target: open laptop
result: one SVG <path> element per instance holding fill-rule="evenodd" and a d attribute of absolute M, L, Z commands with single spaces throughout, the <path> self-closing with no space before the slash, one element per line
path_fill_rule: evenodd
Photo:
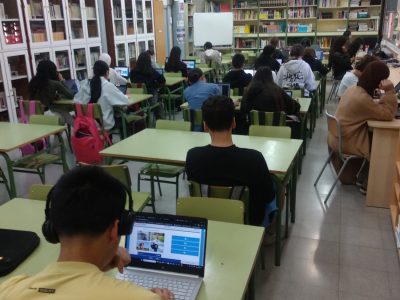
<path fill-rule="evenodd" d="M 195 300 L 201 285 L 204 276 L 205 268 L 206 243 L 207 235 L 207 227 L 208 223 L 207 219 L 163 214 L 141 213 L 136 213 L 132 232 L 126 239 L 125 246 L 131 257 L 131 263 L 125 269 L 123 274 L 117 274 L 118 279 L 130 281 L 146 288 L 169 288 L 174 294 L 176 299 L 180 299 Z"/>
<path fill-rule="evenodd" d="M 120 75 L 125 78 L 128 78 L 129 76 L 129 68 L 125 66 L 123 67 L 115 67 L 114 70 Z"/>
<path fill-rule="evenodd" d="M 220 90 L 221 94 L 222 95 L 228 97 L 230 97 L 230 84 L 225 84 L 225 83 L 223 84 L 217 84 Z"/>
<path fill-rule="evenodd" d="M 186 64 L 188 70 L 189 69 L 194 69 L 196 66 L 196 60 L 182 60 L 182 62 Z"/>
<path fill-rule="evenodd" d="M 246 74 L 250 74 L 250 75 L 254 76 L 255 72 L 255 70 L 253 69 L 243 69 L 243 70 Z"/>

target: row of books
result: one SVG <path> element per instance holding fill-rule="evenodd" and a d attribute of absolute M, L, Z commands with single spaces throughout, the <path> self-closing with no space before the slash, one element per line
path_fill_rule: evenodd
<path fill-rule="evenodd" d="M 320 0 L 319 5 L 324 8 L 334 8 L 342 6 L 340 0 Z M 345 6 L 347 6 L 347 1 L 346 4 Z"/>
<path fill-rule="evenodd" d="M 285 24 L 265 24 L 260 26 L 260 33 L 281 33 L 285 32 Z"/>
<path fill-rule="evenodd" d="M 238 2 L 234 2 L 233 7 L 236 8 L 258 8 L 258 4 L 257 1 L 236 1 Z"/>
<path fill-rule="evenodd" d="M 99 59 L 100 53 L 101 52 L 94 52 L 96 51 L 90 53 L 90 57 L 91 65 L 93 66 L 95 62 Z"/>
<path fill-rule="evenodd" d="M 74 49 L 75 64 L 77 68 L 80 67 L 86 66 L 86 54 L 85 49 L 76 49 L 75 51 Z"/>
<path fill-rule="evenodd" d="M 313 24 L 309 24 L 293 23 L 289 23 L 287 26 L 287 32 L 292 33 L 300 33 L 313 32 Z"/>
<path fill-rule="evenodd" d="M 279 19 L 286 18 L 286 10 L 282 9 L 260 9 L 259 18 L 260 20 L 275 19 Z"/>
<path fill-rule="evenodd" d="M 235 10 L 237 11 L 233 11 L 233 19 L 236 20 L 254 20 L 258 18 L 258 12 L 255 10 Z"/>
<path fill-rule="evenodd" d="M 256 28 L 256 26 L 252 25 L 243 25 L 241 26 L 234 26 L 234 33 L 240 34 L 244 34 L 257 33 Z"/>
<path fill-rule="evenodd" d="M 28 14 L 30 19 L 42 18 L 44 17 L 42 4 L 40 0 L 40 2 L 36 2 L 32 1 L 30 5 L 29 3 L 27 6 Z"/>
<path fill-rule="evenodd" d="M 63 19 L 63 14 L 62 10 L 61 5 L 55 4 L 50 4 L 49 8 L 50 12 L 50 15 L 51 19 Z"/>
<path fill-rule="evenodd" d="M 65 40 L 65 37 L 64 32 L 53 32 L 53 40 L 57 41 L 60 40 Z"/>
<path fill-rule="evenodd" d="M 242 39 L 236 38 L 235 43 L 235 47 L 238 48 L 255 48 L 257 47 L 256 40 L 252 39 Z"/>
<path fill-rule="evenodd" d="M 316 17 L 316 7 L 305 7 L 301 8 L 293 9 L 288 9 L 288 17 L 291 18 L 307 18 Z"/>
<path fill-rule="evenodd" d="M 63 54 L 58 54 L 56 57 L 56 64 L 59 69 L 62 69 L 69 68 L 69 63 L 68 54 L 66 53 L 61 53 Z"/>
<path fill-rule="evenodd" d="M 315 0 L 288 0 L 288 5 L 289 7 L 304 6 L 317 5 L 317 1 Z"/>
<path fill-rule="evenodd" d="M 78 19 L 82 18 L 81 17 L 81 10 L 79 4 L 74 3 L 70 3 L 69 6 L 69 10 L 71 18 Z"/>
<path fill-rule="evenodd" d="M 346 10 L 338 10 L 340 11 L 336 11 L 336 15 L 335 13 L 331 11 L 332 12 L 320 12 L 319 15 L 319 19 L 334 19 L 332 18 L 341 19 L 347 19 L 348 17 L 348 11 Z"/>
<path fill-rule="evenodd" d="M 282 49 L 286 47 L 286 43 L 284 39 L 279 39 L 278 46 L 276 47 Z M 260 48 L 263 48 L 268 44 L 270 43 L 266 40 L 261 39 L 260 42 Z"/>
<path fill-rule="evenodd" d="M 32 32 L 32 42 L 46 42 L 47 40 L 46 33 L 44 32 Z"/>
<path fill-rule="evenodd" d="M 287 1 L 285 0 L 260 0 L 260 7 L 270 7 L 283 6 L 287 6 Z"/>

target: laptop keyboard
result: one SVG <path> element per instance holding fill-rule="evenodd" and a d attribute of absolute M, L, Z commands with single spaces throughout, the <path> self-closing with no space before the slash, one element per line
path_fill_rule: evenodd
<path fill-rule="evenodd" d="M 190 297 L 194 291 L 196 284 L 195 282 L 188 280 L 164 277 L 139 274 L 127 273 L 119 274 L 118 278 L 121 280 L 133 282 L 134 283 L 145 288 L 151 289 L 152 288 L 165 288 L 170 290 L 174 295 L 176 300 L 185 300 L 190 299 Z"/>

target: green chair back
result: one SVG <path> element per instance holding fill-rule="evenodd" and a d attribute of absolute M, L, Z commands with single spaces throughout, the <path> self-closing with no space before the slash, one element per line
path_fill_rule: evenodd
<path fill-rule="evenodd" d="M 122 183 L 130 190 L 131 190 L 131 186 L 132 184 L 129 169 L 126 165 L 102 165 L 101 167 L 110 175 L 117 179 Z"/>
<path fill-rule="evenodd" d="M 196 68 L 208 68 L 209 66 L 209 64 L 207 63 L 197 63 L 196 66 Z"/>
<path fill-rule="evenodd" d="M 60 124 L 60 120 L 59 116 L 53 115 L 31 115 L 29 119 L 29 123 L 31 124 L 50 125 L 54 125 L 56 126 Z"/>
<path fill-rule="evenodd" d="M 173 130 L 190 131 L 191 127 L 191 123 L 186 121 L 182 121 L 166 120 L 159 119 L 156 123 L 156 129 L 164 129 Z"/>
<path fill-rule="evenodd" d="M 94 118 L 99 123 L 101 127 L 101 131 L 104 131 L 104 127 L 103 116 L 102 110 L 99 104 L 95 103 L 94 106 L 93 112 Z M 86 115 L 88 110 L 88 104 L 81 104 L 83 114 Z M 76 107 L 75 109 L 75 114 L 76 112 Z"/>
<path fill-rule="evenodd" d="M 261 111 L 254 110 L 250 111 L 250 121 L 251 125 L 259 125 L 278 126 L 285 126 L 286 124 L 286 114 L 283 112 L 267 112 Z"/>
<path fill-rule="evenodd" d="M 164 72 L 164 77 L 182 77 L 182 73 L 180 72 Z"/>
<path fill-rule="evenodd" d="M 128 87 L 127 93 L 130 93 L 128 92 L 130 88 L 140 88 L 143 89 L 143 93 L 142 91 L 143 94 L 147 94 L 147 88 L 145 84 L 146 83 L 130 83 L 130 87 L 129 89 Z"/>
<path fill-rule="evenodd" d="M 189 197 L 182 197 L 177 199 L 176 210 L 176 214 L 179 215 L 207 218 L 209 220 L 226 222 L 242 224 L 244 223 L 244 205 L 242 201 L 236 200 L 217 198 Z"/>
<path fill-rule="evenodd" d="M 291 138 L 291 128 L 286 126 L 269 126 L 251 125 L 249 129 L 249 136 L 269 137 L 278 138 Z"/>
<path fill-rule="evenodd" d="M 48 194 L 53 186 L 54 185 L 42 184 L 34 184 L 30 186 L 28 193 L 28 199 L 46 201 L 47 197 Z"/>
<path fill-rule="evenodd" d="M 289 89 L 285 88 L 284 90 L 286 91 L 290 91 L 291 93 L 291 97 L 294 98 L 300 98 L 304 97 L 304 89 Z"/>
<path fill-rule="evenodd" d="M 182 110 L 183 119 L 191 123 L 191 130 L 194 131 L 204 131 L 203 127 L 203 123 L 202 110 L 197 110 L 186 108 Z"/>
<path fill-rule="evenodd" d="M 29 117 L 30 111 L 30 103 L 34 102 L 35 104 L 35 114 L 41 115 L 44 114 L 44 108 L 40 101 L 34 100 L 24 100 L 22 101 L 23 105 L 23 109 L 25 113 L 26 116 Z"/>

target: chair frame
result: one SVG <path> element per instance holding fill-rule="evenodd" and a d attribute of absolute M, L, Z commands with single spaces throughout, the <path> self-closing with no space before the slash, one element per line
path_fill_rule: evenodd
<path fill-rule="evenodd" d="M 330 161 L 333 153 L 337 152 L 338 156 L 342 163 L 342 165 L 339 171 L 336 175 L 334 182 L 329 191 L 324 201 L 325 205 L 326 204 L 341 175 L 350 160 L 355 159 L 363 158 L 363 162 L 360 169 L 356 175 L 356 178 L 358 178 L 366 162 L 366 159 L 362 157 L 357 155 L 347 154 L 342 152 L 342 137 L 340 121 L 333 115 L 329 114 L 328 111 L 324 111 L 327 117 L 328 127 L 328 131 L 330 127 L 329 122 L 335 121 L 336 125 L 336 130 L 338 142 L 338 149 L 337 151 L 330 149 L 328 157 L 325 162 L 314 183 L 314 186 L 318 193 L 317 185 L 326 167 Z"/>

